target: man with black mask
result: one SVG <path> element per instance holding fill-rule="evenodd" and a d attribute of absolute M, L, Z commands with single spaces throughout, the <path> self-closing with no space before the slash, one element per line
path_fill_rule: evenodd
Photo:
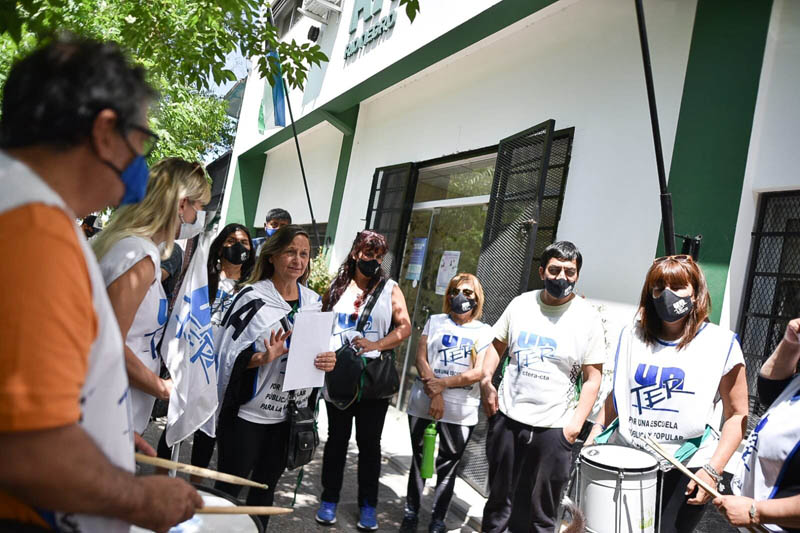
<path fill-rule="evenodd" d="M 583 298 L 576 298 L 574 290 L 582 264 L 582 256 L 573 243 L 561 240 L 548 246 L 542 254 L 539 274 L 544 283 L 544 289 L 527 292 L 512 300 L 494 327 L 494 340 L 488 348 L 484 359 L 481 386 L 486 414 L 490 417 L 487 445 L 490 494 L 484 510 L 482 532 L 519 531 L 552 532 L 561 491 L 568 477 L 573 446 L 597 397 L 602 375 L 602 365 L 606 358 L 604 335 L 599 314 Z M 510 358 L 498 390 L 492 384 L 492 377 L 507 347 Z"/>

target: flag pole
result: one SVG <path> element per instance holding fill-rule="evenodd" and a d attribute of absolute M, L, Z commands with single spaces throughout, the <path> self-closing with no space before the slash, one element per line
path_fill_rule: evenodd
<path fill-rule="evenodd" d="M 675 255 L 675 235 L 672 206 L 672 199 L 667 187 L 659 122 L 658 118 L 649 48 L 646 29 L 642 0 L 634 0 L 636 9 L 637 20 L 649 106 L 660 191 L 662 222 L 665 244 L 665 255 Z"/>
<path fill-rule="evenodd" d="M 314 214 L 311 200 L 306 176 L 295 123 L 294 119 L 287 86 L 286 86 L 281 73 L 280 83 L 282 84 L 289 113 L 292 130 L 300 167 L 302 177 L 307 201 L 311 218 L 313 231 L 316 239 L 318 250 L 321 250 L 322 246 Z"/>
<path fill-rule="evenodd" d="M 278 60 L 280 76 L 279 79 L 282 86 L 290 117 L 292 131 L 297 153 L 308 206 L 311 219 L 313 232 L 316 240 L 318 250 L 322 250 L 322 242 L 320 238 L 314 214 L 301 152 L 294 118 L 290 100 L 289 93 L 280 68 L 280 57 L 275 49 L 275 54 Z M 269 23 L 274 25 L 274 19 L 271 7 L 269 4 L 267 10 Z"/>

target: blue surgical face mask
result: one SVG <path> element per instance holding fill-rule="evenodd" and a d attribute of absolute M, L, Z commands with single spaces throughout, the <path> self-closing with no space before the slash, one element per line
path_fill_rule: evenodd
<path fill-rule="evenodd" d="M 138 203 L 145 197 L 149 174 L 149 170 L 144 156 L 138 154 L 134 159 L 121 173 L 120 178 L 125 186 L 125 191 L 120 205 Z"/>
<path fill-rule="evenodd" d="M 266 227 L 265 230 L 266 236 L 269 237 L 270 237 L 275 234 L 278 230 L 278 228 L 274 228 Z"/>

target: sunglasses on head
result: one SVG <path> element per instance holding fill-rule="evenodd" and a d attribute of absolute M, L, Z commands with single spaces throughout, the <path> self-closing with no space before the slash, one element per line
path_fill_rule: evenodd
<path fill-rule="evenodd" d="M 693 263 L 694 261 L 691 255 L 685 254 L 680 254 L 678 255 L 664 256 L 656 258 L 653 262 L 653 264 L 657 264 L 669 260 L 673 260 L 678 262 L 682 262 Z"/>

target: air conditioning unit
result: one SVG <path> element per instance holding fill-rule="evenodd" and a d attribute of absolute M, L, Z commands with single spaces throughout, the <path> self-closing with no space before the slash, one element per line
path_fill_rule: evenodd
<path fill-rule="evenodd" d="M 302 5 L 298 10 L 303 15 L 323 24 L 327 24 L 329 18 L 329 14 L 334 13 L 342 13 L 341 4 L 342 0 L 303 0 Z"/>

